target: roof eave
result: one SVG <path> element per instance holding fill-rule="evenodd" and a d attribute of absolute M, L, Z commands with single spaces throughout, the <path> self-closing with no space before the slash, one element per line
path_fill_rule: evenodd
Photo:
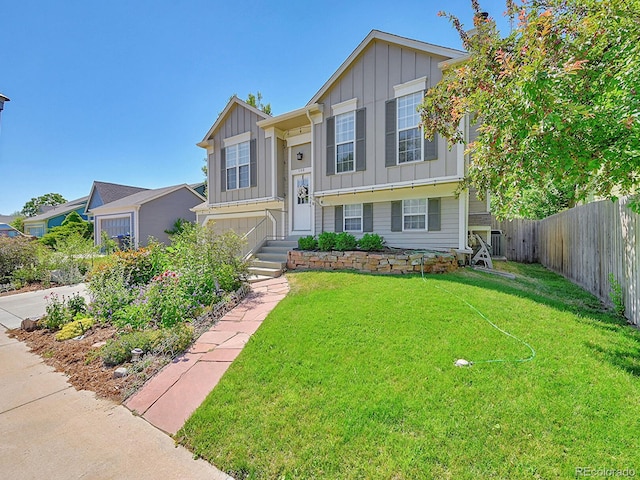
<path fill-rule="evenodd" d="M 445 57 L 454 58 L 465 55 L 466 52 L 459 50 L 398 36 L 377 30 L 372 30 L 351 54 L 347 58 L 308 103 L 308 105 L 316 103 L 364 50 L 375 40 L 379 40 L 403 46 L 426 53 Z"/>

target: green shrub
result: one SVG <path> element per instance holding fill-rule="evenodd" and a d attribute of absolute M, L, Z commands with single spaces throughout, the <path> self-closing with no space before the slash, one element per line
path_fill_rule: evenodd
<path fill-rule="evenodd" d="M 128 329 L 141 330 L 149 326 L 151 322 L 151 316 L 147 304 L 134 302 L 121 308 L 113 313 L 111 317 L 111 322 L 113 326 L 120 330 Z"/>
<path fill-rule="evenodd" d="M 318 248 L 322 251 L 330 251 L 334 249 L 336 241 L 337 234 L 334 232 L 322 232 L 318 237 Z"/>
<path fill-rule="evenodd" d="M 355 250 L 357 245 L 357 241 L 355 237 L 351 234 L 347 232 L 341 232 L 336 235 L 335 245 L 335 249 L 339 251 L 348 251 Z"/>
<path fill-rule="evenodd" d="M 114 313 L 128 305 L 140 294 L 140 288 L 129 288 L 129 278 L 124 266 L 117 262 L 113 264 L 107 263 L 101 264 L 92 271 L 90 281 L 88 287 L 92 297 L 91 311 L 96 318 L 107 322 L 111 321 Z"/>
<path fill-rule="evenodd" d="M 94 325 L 95 321 L 90 317 L 79 315 L 71 322 L 65 324 L 56 335 L 56 338 L 58 341 L 62 341 L 77 337 L 84 334 L 86 331 Z"/>
<path fill-rule="evenodd" d="M 41 253 L 42 247 L 35 241 L 27 237 L 8 237 L 0 236 L 0 283 L 7 283 L 11 281 L 14 273 L 19 270 L 23 270 L 22 277 L 29 280 L 34 276 L 29 272 L 36 272 L 41 262 Z"/>
<path fill-rule="evenodd" d="M 162 332 L 158 330 L 144 330 L 124 334 L 114 339 L 108 340 L 106 345 L 101 348 L 100 355 L 105 365 L 110 366 L 118 365 L 131 360 L 131 351 L 135 348 L 140 348 L 146 352 L 151 351 L 160 340 L 162 336 Z"/>
<path fill-rule="evenodd" d="M 45 296 L 46 305 L 45 308 L 46 313 L 43 322 L 46 327 L 51 330 L 58 330 L 72 319 L 66 307 L 65 297 L 60 298 L 56 293 L 52 293 L 49 295 Z"/>
<path fill-rule="evenodd" d="M 306 236 L 298 239 L 298 249 L 303 250 L 316 250 L 318 247 L 318 242 L 315 238 L 314 236 Z"/>
<path fill-rule="evenodd" d="M 77 292 L 73 292 L 66 300 L 66 306 L 69 311 L 70 316 L 75 318 L 78 315 L 87 313 L 87 307 L 85 298 Z"/>
<path fill-rule="evenodd" d="M 358 246 L 360 250 L 367 251 L 382 251 L 384 248 L 384 238 L 377 234 L 365 233 L 358 241 Z"/>
<path fill-rule="evenodd" d="M 194 330 L 192 326 L 184 323 L 180 323 L 168 329 L 162 329 L 160 338 L 153 348 L 153 352 L 162 355 L 166 355 L 172 358 L 186 350 L 193 340 L 193 334 Z"/>
<path fill-rule="evenodd" d="M 79 237 L 89 241 L 93 235 L 93 223 L 88 221 L 83 220 L 77 212 L 73 211 L 66 216 L 61 225 L 50 229 L 39 241 L 44 244 L 58 251 L 58 244 L 64 244 L 68 237 Z"/>
<path fill-rule="evenodd" d="M 216 278 L 218 279 L 219 287 L 223 290 L 228 292 L 237 290 L 240 287 L 241 283 L 240 279 L 236 276 L 237 274 L 235 269 L 232 265 L 226 264 L 222 264 L 216 268 L 214 273 Z"/>
<path fill-rule="evenodd" d="M 114 366 L 127 362 L 131 360 L 131 351 L 135 348 L 139 348 L 147 352 L 174 357 L 188 348 L 193 339 L 193 329 L 190 325 L 182 324 L 178 324 L 170 328 L 156 330 L 152 329 L 140 331 L 131 332 L 110 340 L 100 349 L 100 356 L 106 366 Z"/>

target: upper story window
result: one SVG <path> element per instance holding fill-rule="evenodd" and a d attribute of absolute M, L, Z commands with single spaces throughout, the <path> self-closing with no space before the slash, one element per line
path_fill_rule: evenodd
<path fill-rule="evenodd" d="M 387 101 L 385 105 L 385 166 L 390 167 L 407 163 L 431 160 L 438 160 L 438 151 L 437 136 L 430 140 L 425 139 L 423 130 L 420 124 L 421 118 L 418 109 L 423 100 L 424 92 L 427 87 L 427 77 L 422 77 L 393 87 L 395 97 Z"/>
<path fill-rule="evenodd" d="M 354 111 L 335 116 L 336 161 L 336 173 L 342 173 L 355 171 L 355 111 Z"/>
<path fill-rule="evenodd" d="M 420 115 L 417 110 L 423 98 L 422 91 L 397 98 L 398 159 L 398 163 L 404 163 L 422 160 L 422 150 L 421 146 L 423 141 L 422 129 L 420 125 Z"/>
<path fill-rule="evenodd" d="M 250 186 L 250 142 L 247 141 L 226 147 L 226 189 L 231 190 L 241 188 L 245 188 Z"/>
<path fill-rule="evenodd" d="M 332 175 L 342 173 L 366 171 L 366 108 L 358 108 L 358 98 L 353 98 L 330 106 L 333 116 L 326 118 L 326 175 Z"/>

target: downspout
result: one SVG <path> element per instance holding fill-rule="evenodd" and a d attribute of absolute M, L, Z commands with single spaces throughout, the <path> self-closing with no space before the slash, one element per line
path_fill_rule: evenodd
<path fill-rule="evenodd" d="M 311 198 L 312 214 L 311 231 L 312 235 L 315 235 L 316 225 L 315 218 L 316 214 L 315 203 L 315 197 L 312 193 L 315 192 L 314 184 L 315 152 L 315 131 L 314 122 L 312 118 L 309 110 L 307 108 L 306 115 L 310 122 L 311 136 L 311 164 L 310 179 L 309 181 L 311 190 L 310 194 Z"/>

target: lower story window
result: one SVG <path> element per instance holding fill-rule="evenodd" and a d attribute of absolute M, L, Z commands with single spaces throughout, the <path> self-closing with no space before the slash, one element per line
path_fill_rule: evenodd
<path fill-rule="evenodd" d="M 100 224 L 102 232 L 106 232 L 110 238 L 114 237 L 130 235 L 131 231 L 130 222 L 130 217 L 121 217 L 123 218 L 102 219 Z"/>
<path fill-rule="evenodd" d="M 348 205 L 344 205 L 344 232 L 362 232 L 362 204 L 350 204 Z"/>
<path fill-rule="evenodd" d="M 412 199 L 403 201 L 403 230 L 426 230 L 427 203 L 427 199 Z"/>

